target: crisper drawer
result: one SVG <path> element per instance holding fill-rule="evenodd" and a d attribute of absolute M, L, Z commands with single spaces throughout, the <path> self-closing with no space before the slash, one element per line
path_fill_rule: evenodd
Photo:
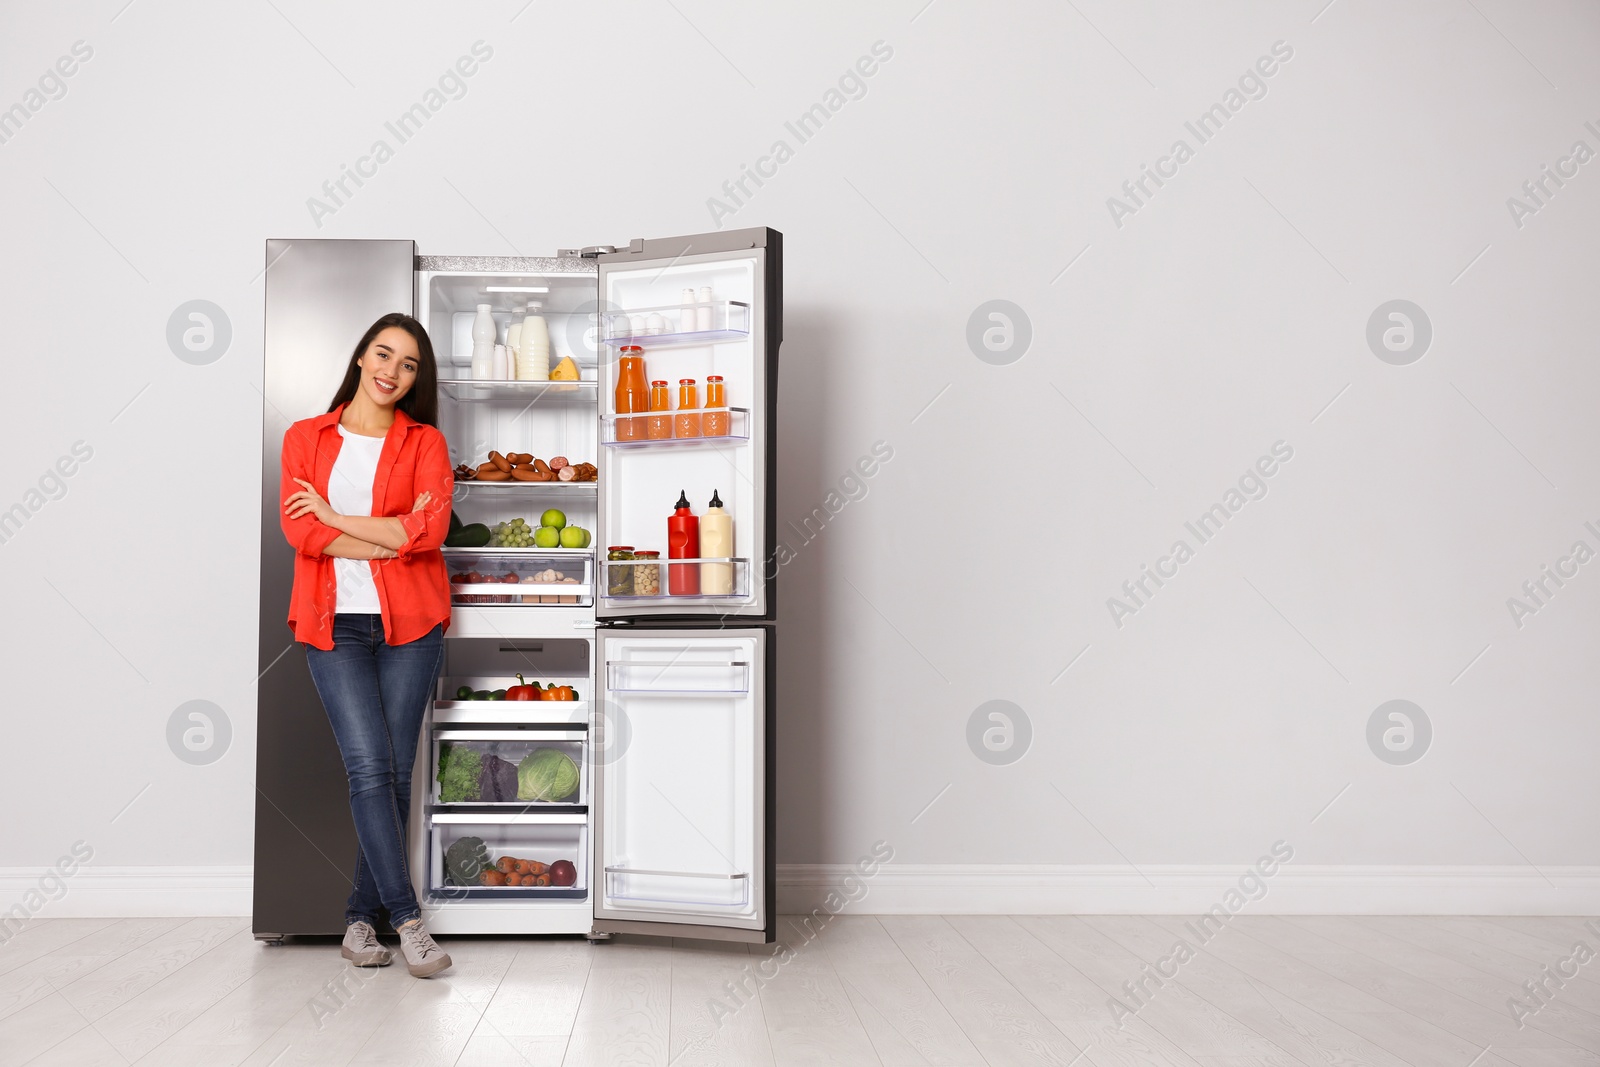
<path fill-rule="evenodd" d="M 531 898 L 580 899 L 587 897 L 588 879 L 587 815 L 581 814 L 507 814 L 435 812 L 430 817 L 430 856 L 427 891 L 432 899 L 486 899 Z"/>
<path fill-rule="evenodd" d="M 587 804 L 586 731 L 507 728 L 470 728 L 434 726 L 433 737 L 432 801 L 436 806 L 461 805 L 486 806 L 526 811 L 546 807 L 564 807 Z"/>
<path fill-rule="evenodd" d="M 476 550 L 450 549 L 445 554 L 453 604 L 536 606 L 588 606 L 593 604 L 594 587 L 593 580 L 594 563 L 592 553 L 582 550 L 490 549 Z"/>

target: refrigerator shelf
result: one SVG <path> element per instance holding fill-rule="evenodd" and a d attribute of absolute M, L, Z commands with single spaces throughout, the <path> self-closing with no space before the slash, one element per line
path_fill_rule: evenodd
<path fill-rule="evenodd" d="M 530 731 L 586 729 L 589 706 L 588 700 L 571 701 L 442 700 L 432 703 L 434 726 L 523 726 Z"/>
<path fill-rule="evenodd" d="M 716 663 L 672 660 L 659 662 L 607 661 L 606 666 L 608 691 L 619 693 L 645 693 L 653 695 L 689 695 L 701 697 L 716 693 L 743 694 L 750 691 L 750 663 L 743 661 Z"/>
<path fill-rule="evenodd" d="M 727 414 L 728 432 L 723 434 L 649 439 L 645 435 L 648 421 L 652 416 L 648 414 L 600 415 L 602 444 L 606 448 L 677 448 L 724 443 L 744 444 L 748 442 L 750 435 L 749 409 L 741 407 L 727 407 Z M 619 432 L 628 429 L 626 420 L 632 420 L 632 437 L 622 438 Z M 696 414 L 703 415 L 708 409 L 695 409 Z M 656 414 L 676 415 L 677 408 L 668 412 Z"/>
<path fill-rule="evenodd" d="M 504 481 L 485 481 L 457 479 L 454 483 L 457 488 L 466 487 L 473 489 L 490 489 L 498 491 L 509 491 L 513 490 L 537 493 L 550 493 L 562 491 L 581 491 L 594 492 L 598 486 L 598 481 L 567 481 L 533 482 L 512 480 Z"/>
<path fill-rule="evenodd" d="M 750 332 L 750 306 L 742 301 L 713 300 L 707 304 L 688 306 L 679 304 L 637 308 L 602 314 L 605 344 L 614 348 L 629 345 L 636 345 L 648 349 L 697 346 L 746 341 Z M 650 333 L 636 333 L 628 317 L 632 315 L 647 315 L 657 313 L 670 325 L 670 332 Z M 692 328 L 685 320 L 685 315 L 694 315 L 706 308 L 710 309 L 711 329 L 698 329 L 698 320 Z"/>
<path fill-rule="evenodd" d="M 582 559 L 593 555 L 593 549 L 558 548 L 466 547 L 443 547 L 439 549 L 446 559 L 472 557 L 504 557 L 513 559 L 529 557 L 541 557 L 546 556 Z"/>
<path fill-rule="evenodd" d="M 593 380 L 572 381 L 441 378 L 437 382 L 440 396 L 459 401 L 502 399 L 526 400 L 534 404 L 595 404 L 598 398 L 598 382 Z"/>

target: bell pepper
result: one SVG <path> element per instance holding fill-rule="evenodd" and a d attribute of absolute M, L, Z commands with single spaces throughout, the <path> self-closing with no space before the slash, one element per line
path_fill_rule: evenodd
<path fill-rule="evenodd" d="M 528 683 L 520 672 L 516 674 L 519 684 L 507 689 L 505 699 L 511 701 L 526 701 L 540 699 L 538 683 Z"/>

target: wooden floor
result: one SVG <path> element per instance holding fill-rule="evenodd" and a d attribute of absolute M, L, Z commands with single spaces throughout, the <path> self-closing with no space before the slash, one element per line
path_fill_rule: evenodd
<path fill-rule="evenodd" d="M 1034 1065 L 1440 1065 L 1444 1067 L 1570 1067 L 1600 1063 L 1600 960 L 1558 984 L 1547 977 L 1580 941 L 1600 948 L 1600 937 L 1576 918 L 1237 917 L 1204 942 L 1178 917 L 840 917 L 810 933 L 786 919 L 780 945 L 752 947 L 623 938 L 593 946 L 580 939 L 445 939 L 456 967 L 433 980 L 413 980 L 398 964 L 377 971 L 349 968 L 331 943 L 260 946 L 244 919 L 38 920 L 0 947 L 0 1064 L 327 1067 L 346 1064 L 565 1065 Z M 1539 1002 L 1522 987 L 1528 979 L 1547 981 Z M 1524 1001 L 1520 1027 L 1507 1001 Z M 1174 957 L 1179 937 L 1195 949 Z"/>

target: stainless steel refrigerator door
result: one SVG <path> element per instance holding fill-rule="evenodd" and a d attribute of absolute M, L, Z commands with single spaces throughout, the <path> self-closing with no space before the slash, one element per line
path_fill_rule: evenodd
<path fill-rule="evenodd" d="M 766 227 L 634 242 L 625 250 L 599 255 L 598 300 L 605 338 L 598 369 L 601 416 L 599 460 L 599 567 L 610 578 L 605 549 L 614 544 L 661 550 L 660 596 L 629 596 L 603 578 L 596 599 L 597 617 L 714 622 L 731 618 L 743 623 L 774 620 L 778 555 L 775 551 L 776 505 L 775 497 L 776 385 L 782 318 L 782 234 Z M 623 430 L 612 416 L 618 377 L 619 330 L 625 329 L 628 311 L 658 333 L 624 340 L 642 346 L 648 378 L 667 380 L 676 407 L 680 379 L 694 378 L 703 405 L 708 372 L 724 376 L 730 406 L 727 435 L 716 438 L 620 441 Z M 703 514 L 715 489 L 735 519 L 733 552 L 715 558 L 732 562 L 669 566 L 665 527 L 680 489 L 688 492 L 695 515 Z M 711 283 L 714 291 L 696 331 L 684 330 L 681 292 Z M 668 595 L 669 575 L 693 575 L 704 595 Z"/>
<path fill-rule="evenodd" d="M 775 937 L 772 770 L 774 746 L 769 688 L 775 647 L 769 627 L 724 630 L 702 629 L 600 632 L 596 648 L 598 706 L 593 730 L 594 924 L 595 930 L 764 943 Z"/>
<path fill-rule="evenodd" d="M 253 928 L 258 937 L 341 933 L 357 849 L 343 764 L 301 649 L 286 624 L 295 558 L 279 524 L 280 451 L 290 423 L 325 412 L 357 341 L 376 318 L 393 311 L 413 312 L 415 246 L 411 241 L 343 240 L 274 240 L 267 242 L 265 278 L 262 489 L 255 842 Z"/>

